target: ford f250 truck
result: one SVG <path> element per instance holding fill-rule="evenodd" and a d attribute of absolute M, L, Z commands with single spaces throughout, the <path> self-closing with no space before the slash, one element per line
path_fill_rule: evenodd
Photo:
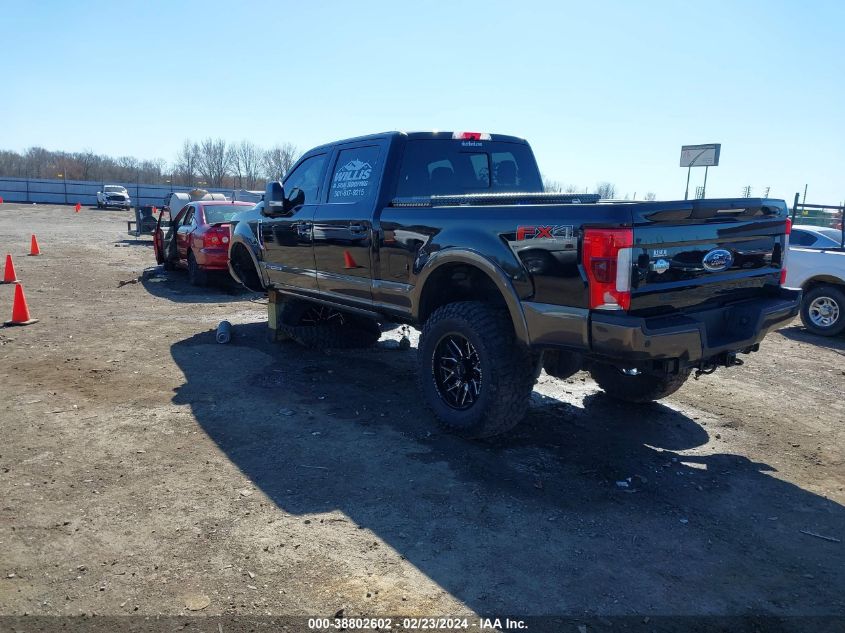
<path fill-rule="evenodd" d="M 420 390 L 439 421 L 464 437 L 486 437 L 508 430 L 523 418 L 540 369 L 561 379 L 586 368 L 607 395 L 631 402 L 649 402 L 675 392 L 691 374 L 743 363 L 736 355 L 756 351 L 766 333 L 797 315 L 801 292 L 782 287 L 789 222 L 784 201 L 767 199 L 718 199 L 689 201 L 610 203 L 591 195 L 544 194 L 537 165 L 527 142 L 515 137 L 477 133 L 408 133 L 390 132 L 318 146 L 301 157 L 282 183 L 269 183 L 263 203 L 236 218 L 230 245 L 230 273 L 248 288 L 271 292 L 271 327 L 307 345 L 373 344 L 380 336 L 379 322 L 405 323 L 422 329 L 418 349 Z"/>
<path fill-rule="evenodd" d="M 105 185 L 102 191 L 98 191 L 96 195 L 97 199 L 97 208 L 101 208 L 106 209 L 110 207 L 115 207 L 127 209 L 131 209 L 131 201 L 128 192 L 125 187 L 118 185 Z"/>

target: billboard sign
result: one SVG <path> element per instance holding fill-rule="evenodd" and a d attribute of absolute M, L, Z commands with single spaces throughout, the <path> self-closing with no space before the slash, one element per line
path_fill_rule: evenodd
<path fill-rule="evenodd" d="M 682 146 L 680 161 L 680 167 L 684 167 L 703 166 L 707 167 L 712 166 L 718 166 L 720 153 L 721 144 L 710 144 Z"/>

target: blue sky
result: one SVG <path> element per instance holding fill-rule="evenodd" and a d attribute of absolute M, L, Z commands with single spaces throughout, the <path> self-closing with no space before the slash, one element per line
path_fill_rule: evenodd
<path fill-rule="evenodd" d="M 788 200 L 808 182 L 808 202 L 835 203 L 845 199 L 845 1 L 689 2 L 499 2 L 495 0 L 433 2 L 260 2 L 69 2 L 0 0 L 0 91 L 0 148 L 20 150 L 32 146 L 172 160 L 184 138 L 248 139 L 265 146 L 288 141 L 303 150 L 326 141 L 388 129 L 492 131 L 525 137 L 531 142 L 543 172 L 550 178 L 591 188 L 604 179 L 615 183 L 621 195 L 655 191 L 662 200 L 683 197 L 686 171 L 678 166 L 681 144 L 722 142 L 721 165 L 709 171 L 708 196 L 738 196 L 743 185 Z M 693 170 L 691 189 L 703 179 L 704 169 Z"/>

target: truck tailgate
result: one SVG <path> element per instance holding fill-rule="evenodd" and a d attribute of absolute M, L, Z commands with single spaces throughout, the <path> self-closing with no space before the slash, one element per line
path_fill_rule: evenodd
<path fill-rule="evenodd" d="M 786 242 L 786 223 L 788 212 L 784 201 L 755 199 L 716 200 L 667 203 L 665 207 L 657 209 L 653 206 L 632 209 L 633 232 L 631 313 L 654 314 L 698 306 L 715 305 L 766 294 L 778 287 Z"/>

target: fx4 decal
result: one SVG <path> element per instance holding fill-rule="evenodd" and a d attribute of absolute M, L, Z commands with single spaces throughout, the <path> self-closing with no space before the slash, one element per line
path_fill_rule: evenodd
<path fill-rule="evenodd" d="M 558 225 L 556 226 L 517 226 L 516 237 L 517 242 L 530 239 L 570 239 L 573 237 L 574 229 L 572 225 Z"/>

